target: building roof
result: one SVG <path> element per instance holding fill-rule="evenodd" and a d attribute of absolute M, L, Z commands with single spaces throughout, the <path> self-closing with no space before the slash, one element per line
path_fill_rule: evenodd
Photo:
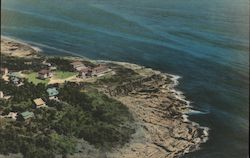
<path fill-rule="evenodd" d="M 25 64 L 30 65 L 33 63 L 30 61 L 26 61 L 28 62 L 24 62 Z"/>
<path fill-rule="evenodd" d="M 80 61 L 74 61 L 76 62 L 73 62 L 70 64 L 74 66 L 79 65 L 85 65 Z"/>
<path fill-rule="evenodd" d="M 46 63 L 48 62 L 44 61 L 43 64 L 49 67 L 53 65 L 50 63 Z"/>
<path fill-rule="evenodd" d="M 77 69 L 77 68 L 80 69 L 88 68 L 84 65 L 75 65 L 77 66 L 73 66 Z"/>
<path fill-rule="evenodd" d="M 0 69 L 2 73 L 3 72 L 9 69 L 7 68 L 2 67 L 2 68 Z"/>
<path fill-rule="evenodd" d="M 21 115 L 25 120 L 29 118 L 34 117 L 34 113 L 33 112 L 25 111 L 26 112 L 22 112 Z"/>
<path fill-rule="evenodd" d="M 20 80 L 16 77 L 15 77 L 13 78 L 12 79 L 13 82 L 18 82 Z"/>
<path fill-rule="evenodd" d="M 38 73 L 43 75 L 46 74 L 50 73 L 50 70 L 44 69 L 38 72 Z"/>
<path fill-rule="evenodd" d="M 51 65 L 50 70 L 56 70 L 58 68 L 56 66 L 52 66 Z"/>
<path fill-rule="evenodd" d="M 59 93 L 55 87 L 51 88 L 49 88 L 47 89 L 47 93 L 48 93 L 50 97 L 58 95 Z"/>
<path fill-rule="evenodd" d="M 83 63 L 79 61 L 74 61 L 76 62 L 72 62 L 71 64 L 74 68 L 81 69 L 86 67 Z"/>
<path fill-rule="evenodd" d="M 86 73 L 92 71 L 91 68 L 86 67 L 86 68 L 81 69 L 80 72 Z"/>
<path fill-rule="evenodd" d="M 16 112 L 8 112 L 10 113 L 6 116 L 9 118 L 13 118 L 12 119 L 16 120 L 17 114 Z"/>
<path fill-rule="evenodd" d="M 45 105 L 45 102 L 40 98 L 35 99 L 33 100 L 36 105 L 39 106 Z"/>
<path fill-rule="evenodd" d="M 98 72 L 102 72 L 108 70 L 108 67 L 104 65 L 99 65 L 99 66 L 92 69 L 93 71 Z"/>
<path fill-rule="evenodd" d="M 0 91 L 0 98 L 3 98 L 4 96 L 4 95 L 3 91 Z"/>
<path fill-rule="evenodd" d="M 11 72 L 13 73 L 9 73 L 9 77 L 18 78 L 23 78 L 19 72 Z"/>

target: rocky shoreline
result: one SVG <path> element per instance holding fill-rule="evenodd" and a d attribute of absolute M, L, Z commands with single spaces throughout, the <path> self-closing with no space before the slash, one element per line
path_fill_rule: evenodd
<path fill-rule="evenodd" d="M 138 127 L 137 126 L 137 131 L 134 135 L 130 143 L 119 149 L 114 150 L 114 152 L 107 154 L 110 157 L 124 157 L 128 158 L 135 157 L 141 158 L 150 157 L 154 158 L 155 157 L 169 158 L 180 157 L 185 154 L 199 149 L 200 145 L 208 140 L 208 128 L 202 127 L 197 123 L 189 121 L 186 114 L 189 112 L 190 108 L 189 101 L 186 101 L 181 92 L 176 90 L 175 88 L 178 84 L 178 76 L 167 74 L 137 65 L 128 63 L 114 62 L 112 63 L 120 64 L 126 67 L 130 67 L 141 75 L 148 76 L 134 83 L 129 83 L 126 90 L 125 85 L 123 85 L 123 92 L 114 94 L 109 92 L 106 94 L 117 99 L 127 106 L 133 114 L 136 119 Z M 133 88 L 131 88 L 131 85 L 138 85 Z"/>
<path fill-rule="evenodd" d="M 114 158 L 120 157 L 129 158 L 140 158 L 171 158 L 180 157 L 185 154 L 199 149 L 200 145 L 208 140 L 208 128 L 202 127 L 198 124 L 187 119 L 187 115 L 191 107 L 189 101 L 187 101 L 181 92 L 176 90 L 176 86 L 178 85 L 178 76 L 163 73 L 134 64 L 122 62 L 108 61 L 95 61 L 91 60 L 91 62 L 102 62 L 116 64 L 132 70 L 139 74 L 142 78 L 127 82 L 115 87 L 100 86 L 98 89 L 107 95 L 121 102 L 128 107 L 136 121 L 136 131 L 129 143 L 122 147 L 117 147 L 110 152 L 103 154 L 107 157 Z M 28 45 L 21 44 L 1 37 L 1 47 L 4 43 L 4 49 L 7 49 L 7 55 L 22 57 L 28 56 L 29 58 L 33 56 L 37 57 L 39 52 Z M 78 155 L 72 155 L 69 157 L 86 157 L 85 152 L 77 156 Z M 1 48 L 1 52 L 6 51 Z M 19 54 L 20 50 L 24 53 Z M 92 157 L 100 157 L 96 155 Z M 91 157 L 90 154 L 87 157 Z"/>

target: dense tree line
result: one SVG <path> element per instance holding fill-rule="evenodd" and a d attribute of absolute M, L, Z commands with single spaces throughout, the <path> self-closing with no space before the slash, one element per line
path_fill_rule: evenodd
<path fill-rule="evenodd" d="M 24 83 L 23 85 L 18 87 L 11 83 L 12 82 L 7 82 L 2 79 L 0 79 L 1 90 L 7 95 L 11 95 L 12 97 L 12 102 L 19 103 L 23 101 L 28 101 L 31 99 L 40 98 L 44 98 L 48 97 L 48 95 L 46 91 L 47 88 L 46 88 L 45 84 L 40 83 L 36 85 L 33 85 L 35 84 L 28 82 L 25 78 L 23 82 Z"/>
<path fill-rule="evenodd" d="M 22 153 L 27 158 L 40 158 L 44 157 L 53 158 L 56 154 L 63 155 L 72 154 L 76 152 L 77 140 L 82 138 L 95 146 L 104 150 L 109 150 L 113 147 L 119 146 L 129 141 L 131 134 L 134 133 L 133 123 L 133 119 L 127 108 L 119 102 L 110 98 L 94 89 L 88 92 L 83 92 L 80 90 L 84 89 L 84 84 L 67 83 L 62 87 L 59 88 L 59 99 L 62 101 L 49 100 L 46 91 L 47 87 L 43 84 L 35 85 L 24 80 L 25 84 L 19 87 L 14 86 L 0 79 L 1 90 L 14 97 L 7 101 L 0 100 L 0 109 L 3 109 L 6 115 L 11 111 L 17 112 L 30 111 L 34 112 L 35 117 L 28 121 L 14 121 L 2 119 L 0 122 L 0 154 L 17 153 Z M 49 108 L 42 108 L 36 109 L 32 107 L 32 99 L 42 97 L 46 102 Z"/>
<path fill-rule="evenodd" d="M 25 70 L 40 71 L 42 69 L 46 68 L 46 66 L 42 64 L 43 59 L 41 58 L 31 58 L 33 59 L 25 58 L 19 58 L 13 57 L 2 55 L 2 61 L 1 65 L 2 67 L 6 67 L 10 70 L 21 71 L 21 70 Z"/>
<path fill-rule="evenodd" d="M 49 58 L 48 57 L 47 62 L 52 64 L 52 65 L 57 67 L 58 70 L 63 71 L 71 71 L 71 72 L 75 71 L 72 66 L 71 64 L 70 66 L 71 61 L 64 58 L 56 57 L 52 57 L 54 58 Z"/>
<path fill-rule="evenodd" d="M 59 129 L 63 129 L 62 132 L 72 133 L 71 129 L 74 129 L 72 134 L 78 138 L 83 138 L 92 144 L 102 148 L 109 149 L 115 146 L 124 144 L 129 140 L 130 136 L 134 131 L 132 126 L 128 126 L 133 123 L 133 119 L 126 106 L 115 100 L 110 98 L 103 94 L 97 91 L 94 91 L 85 93 L 80 91 L 78 85 L 73 83 L 67 83 L 60 91 L 60 99 L 67 102 L 75 108 L 70 109 L 66 115 L 65 114 L 58 126 Z"/>

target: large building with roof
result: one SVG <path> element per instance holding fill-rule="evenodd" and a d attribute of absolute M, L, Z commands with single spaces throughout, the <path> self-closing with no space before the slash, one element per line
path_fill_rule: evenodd
<path fill-rule="evenodd" d="M 72 62 L 71 64 L 73 68 L 74 69 L 78 71 L 82 71 L 80 70 L 87 68 L 81 61 L 74 61 L 76 62 Z"/>
<path fill-rule="evenodd" d="M 79 77 L 84 78 L 91 77 L 92 75 L 92 70 L 89 68 L 85 68 L 79 71 Z"/>

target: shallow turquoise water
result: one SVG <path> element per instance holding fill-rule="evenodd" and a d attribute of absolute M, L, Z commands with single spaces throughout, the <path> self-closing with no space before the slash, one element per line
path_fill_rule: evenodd
<path fill-rule="evenodd" d="M 178 89 L 182 90 L 195 108 L 203 113 L 190 114 L 190 119 L 210 128 L 210 134 L 209 141 L 198 151 L 187 155 L 184 157 L 199 158 L 246 158 L 248 153 L 249 109 L 249 73 L 249 0 L 243 0 L 188 0 L 135 0 L 74 0 L 70 1 L 64 0 L 45 0 L 41 1 L 27 0 L 2 0 L 1 31 L 2 35 L 10 36 L 27 41 L 34 45 L 42 47 L 45 53 L 58 55 L 70 52 L 95 59 L 103 59 L 127 61 L 151 67 L 166 72 L 182 76 Z"/>

